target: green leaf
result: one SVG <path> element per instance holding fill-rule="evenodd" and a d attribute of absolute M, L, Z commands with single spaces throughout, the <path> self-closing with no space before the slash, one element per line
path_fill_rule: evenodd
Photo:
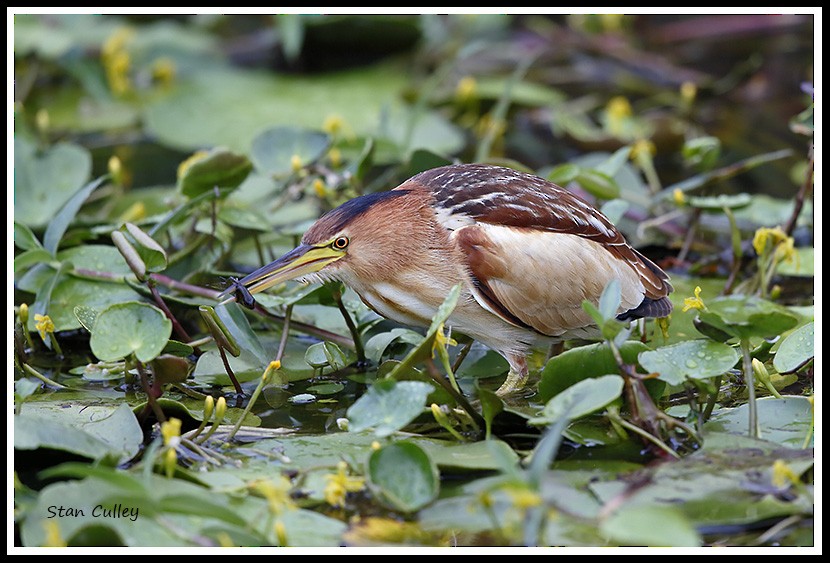
<path fill-rule="evenodd" d="M 598 308 L 604 320 L 611 320 L 615 318 L 621 302 L 621 292 L 619 280 L 615 278 L 608 282 L 603 291 L 599 299 Z"/>
<path fill-rule="evenodd" d="M 382 500 L 396 510 L 409 513 L 424 507 L 437 497 L 440 485 L 437 467 L 424 450 L 412 442 L 396 442 L 387 445 L 373 452 L 369 458 L 368 471 L 371 486 L 380 496 Z"/>
<path fill-rule="evenodd" d="M 84 305 L 78 305 L 73 308 L 73 313 L 81 326 L 91 333 L 98 315 L 98 311 L 91 307 Z"/>
<path fill-rule="evenodd" d="M 432 385 L 424 382 L 416 381 L 396 381 L 390 378 L 378 381 L 348 409 L 347 414 L 350 432 L 358 432 L 372 428 L 378 437 L 388 436 L 404 427 L 423 412 L 427 397 L 435 389 Z"/>
<path fill-rule="evenodd" d="M 739 209 L 747 206 L 752 202 L 752 198 L 749 194 L 743 193 L 738 194 L 722 194 L 715 196 L 688 196 L 687 201 L 690 206 L 712 212 L 722 212 L 723 208 L 734 209 Z"/>
<path fill-rule="evenodd" d="M 561 186 L 565 186 L 576 179 L 581 171 L 581 167 L 575 164 L 569 163 L 565 163 L 557 166 L 547 174 L 547 179 Z"/>
<path fill-rule="evenodd" d="M 150 272 L 158 272 L 166 269 L 168 262 L 166 251 L 149 235 L 132 223 L 126 223 L 125 228 L 139 255 Z"/>
<path fill-rule="evenodd" d="M 60 210 L 87 180 L 92 170 L 92 161 L 89 151 L 77 145 L 68 143 L 59 143 L 43 151 L 39 150 L 36 145 L 21 135 L 14 136 L 14 219 L 22 224 L 31 227 L 42 227 L 53 221 Z M 53 253 L 56 246 L 46 248 Z"/>
<path fill-rule="evenodd" d="M 342 369 L 348 365 L 348 359 L 338 345 L 332 342 L 326 341 L 313 344 L 307 350 L 305 356 L 306 363 L 315 368 L 329 367 L 335 370 Z"/>
<path fill-rule="evenodd" d="M 720 157 L 721 143 L 717 137 L 709 136 L 705 136 L 687 140 L 682 147 L 682 154 L 686 165 L 695 167 L 701 170 L 711 170 L 717 163 Z"/>
<path fill-rule="evenodd" d="M 138 302 L 128 302 L 111 305 L 100 312 L 93 328 L 90 344 L 92 351 L 101 361 L 112 361 L 121 359 L 133 354 L 141 362 L 148 362 L 160 354 L 170 337 L 172 330 L 172 323 L 161 310 L 149 304 Z"/>
<path fill-rule="evenodd" d="M 13 262 L 13 271 L 16 273 L 20 272 L 35 264 L 48 262 L 53 259 L 52 253 L 42 248 L 32 248 L 21 253 L 15 256 Z"/>
<path fill-rule="evenodd" d="M 610 374 L 595 378 L 583 380 L 566 389 L 547 402 L 540 416 L 530 419 L 527 423 L 537 425 L 549 425 L 562 420 L 572 420 L 591 413 L 605 406 L 619 397 L 623 391 L 624 380 L 620 375 Z"/>
<path fill-rule="evenodd" d="M 423 340 L 424 336 L 410 329 L 402 328 L 395 328 L 390 331 L 377 334 L 372 336 L 364 345 L 364 349 L 366 357 L 376 363 L 379 363 L 386 349 L 393 343 L 398 341 L 412 345 L 419 345 Z"/>
<path fill-rule="evenodd" d="M 788 373 L 796 371 L 814 357 L 814 343 L 815 339 L 814 330 L 814 322 L 810 322 L 798 328 L 788 335 L 781 343 L 773 359 L 773 364 L 776 370 L 780 373 Z"/>
<path fill-rule="evenodd" d="M 211 191 L 215 188 L 236 188 L 244 181 L 254 167 L 247 157 L 218 146 L 207 153 L 194 155 L 188 166 L 186 166 L 178 179 L 178 188 L 182 194 L 190 198 L 194 198 Z"/>
<path fill-rule="evenodd" d="M 82 279 L 67 275 L 60 275 L 50 294 L 47 312 L 52 319 L 57 331 L 73 330 L 82 326 L 75 314 L 75 309 L 79 304 L 100 311 L 111 305 L 128 301 L 135 300 L 136 294 L 131 288 L 123 284 Z M 37 299 L 41 298 L 40 291 Z"/>
<path fill-rule="evenodd" d="M 23 250 L 33 250 L 42 248 L 42 245 L 36 236 L 28 226 L 15 220 L 14 223 L 14 232 L 13 234 L 15 246 Z"/>
<path fill-rule="evenodd" d="M 279 177 L 290 174 L 294 171 L 295 162 L 302 166 L 306 166 L 320 159 L 328 149 L 330 144 L 330 138 L 324 133 L 317 131 L 291 126 L 280 126 L 263 131 L 253 140 L 251 150 L 251 159 L 256 170 L 263 175 Z"/>
<path fill-rule="evenodd" d="M 508 444 L 500 440 L 486 440 L 475 442 L 457 442 L 453 441 L 412 438 L 414 442 L 422 448 L 442 471 L 459 471 L 463 472 L 476 471 L 491 471 L 517 467 L 519 462 L 519 456 Z"/>
<path fill-rule="evenodd" d="M 539 397 L 546 402 L 553 397 L 567 388 L 582 380 L 616 372 L 618 368 L 612 352 L 609 346 L 603 343 L 598 343 L 579 347 L 568 350 L 552 358 L 543 368 L 539 385 Z M 636 364 L 640 353 L 649 349 L 646 345 L 638 341 L 628 341 L 621 346 L 620 350 L 623 360 L 629 364 Z"/>
<path fill-rule="evenodd" d="M 477 393 L 481 406 L 482 415 L 485 421 L 486 429 L 486 436 L 489 440 L 492 428 L 492 422 L 498 414 L 504 410 L 504 401 L 494 392 L 485 388 L 479 388 Z"/>
<path fill-rule="evenodd" d="M 251 327 L 247 317 L 239 304 L 232 302 L 217 305 L 214 309 L 216 315 L 222 323 L 221 330 L 227 330 L 235 345 L 247 351 L 252 353 L 263 366 L 268 364 L 269 358 L 261 341 Z"/>
<path fill-rule="evenodd" d="M 623 506 L 600 524 L 600 531 L 619 544 L 627 546 L 668 547 L 698 547 L 702 544 L 702 540 L 692 524 L 682 511 L 669 506 L 635 505 Z"/>
<path fill-rule="evenodd" d="M 77 213 L 93 191 L 97 188 L 105 181 L 107 177 L 103 176 L 85 185 L 72 195 L 49 222 L 45 232 L 43 242 L 44 248 L 54 254 L 56 252 L 61 239 L 66 230 L 74 219 Z"/>
<path fill-rule="evenodd" d="M 768 338 L 777 336 L 786 331 L 795 327 L 798 323 L 797 316 L 784 307 L 753 295 L 733 295 L 731 296 L 719 297 L 707 302 L 707 309 L 699 312 L 696 319 L 695 327 L 705 335 L 707 328 L 722 332 L 731 337 L 742 339 L 754 336 Z"/>
<path fill-rule="evenodd" d="M 695 379 L 703 379 L 721 375 L 733 367 L 739 359 L 739 353 L 732 347 L 722 343 L 702 339 L 688 341 L 658 348 L 654 350 L 641 352 L 638 357 L 639 361 L 643 368 L 652 373 L 658 373 L 660 379 L 671 385 L 680 385 L 688 378 Z"/>
<path fill-rule="evenodd" d="M 579 172 L 575 180 L 582 188 L 594 196 L 599 199 L 610 200 L 620 197 L 620 187 L 612 177 L 596 169 L 586 168 L 580 168 Z"/>
<path fill-rule="evenodd" d="M 792 448 L 801 448 L 813 422 L 813 408 L 810 402 L 806 397 L 794 396 L 785 396 L 781 399 L 769 397 L 760 398 L 756 401 L 760 431 L 759 436 L 765 440 L 773 442 Z M 716 411 L 711 418 L 704 426 L 704 432 L 726 432 L 734 434 L 748 434 L 748 404 L 744 404 L 737 407 Z"/>

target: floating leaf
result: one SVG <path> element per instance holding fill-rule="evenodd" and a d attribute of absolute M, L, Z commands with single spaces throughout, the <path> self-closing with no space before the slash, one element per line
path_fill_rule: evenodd
<path fill-rule="evenodd" d="M 814 327 L 814 322 L 810 322 L 798 328 L 788 335 L 781 343 L 773 359 L 773 364 L 776 370 L 780 373 L 788 373 L 796 371 L 814 357 L 814 346 L 815 342 Z"/>
<path fill-rule="evenodd" d="M 765 440 L 793 448 L 801 448 L 807 435 L 810 431 L 813 419 L 813 409 L 807 397 L 786 396 L 780 399 L 773 397 L 766 397 L 758 399 L 756 403 L 758 409 L 759 435 Z M 735 434 L 746 434 L 748 430 L 748 404 L 744 404 L 734 408 L 718 410 L 704 426 L 705 432 L 727 432 Z"/>
<path fill-rule="evenodd" d="M 324 155 L 330 144 L 330 137 L 322 132 L 291 126 L 280 126 L 263 131 L 253 140 L 250 153 L 253 165 L 259 173 L 270 176 L 281 176 L 290 174 L 296 171 L 295 166 L 306 166 L 318 160 Z"/>
<path fill-rule="evenodd" d="M 206 153 L 194 155 L 181 172 L 178 182 L 178 187 L 185 196 L 193 198 L 211 191 L 215 188 L 236 188 L 242 183 L 254 167 L 248 158 L 221 147 L 217 147 Z"/>
<path fill-rule="evenodd" d="M 547 402 L 540 416 L 531 419 L 527 422 L 536 425 L 549 425 L 562 420 L 572 420 L 591 413 L 605 406 L 619 397 L 622 393 L 624 382 L 623 378 L 618 375 L 611 374 L 581 381 L 559 393 Z"/>
<path fill-rule="evenodd" d="M 42 227 L 56 220 L 59 211 L 78 191 L 88 179 L 92 169 L 92 160 L 89 152 L 81 146 L 68 143 L 59 143 L 45 150 L 39 150 L 37 146 L 21 135 L 14 136 L 14 220 L 30 227 Z M 51 253 L 57 248 L 56 244 L 47 246 L 45 239 L 44 245 Z"/>
<path fill-rule="evenodd" d="M 798 325 L 798 318 L 786 308 L 769 301 L 753 295 L 733 295 L 706 301 L 707 308 L 698 313 L 695 324 L 700 332 L 717 340 L 720 333 L 728 338 L 735 337 L 740 339 L 752 337 L 774 337 Z"/>
<path fill-rule="evenodd" d="M 307 350 L 305 356 L 305 360 L 311 367 L 318 368 L 330 367 L 335 370 L 342 369 L 348 365 L 348 359 L 338 345 L 332 342 L 326 341 L 313 344 Z"/>
<path fill-rule="evenodd" d="M 90 344 L 93 352 L 100 360 L 107 361 L 119 360 L 133 354 L 141 362 L 148 362 L 160 354 L 170 337 L 172 330 L 172 323 L 161 310 L 149 304 L 138 302 L 128 302 L 111 305 L 100 312 L 93 328 Z"/>
<path fill-rule="evenodd" d="M 702 545 L 702 540 L 692 524 L 682 511 L 669 506 L 639 505 L 625 505 L 601 523 L 600 528 L 601 532 L 622 545 L 631 546 L 670 547 L 697 547 Z"/>
<path fill-rule="evenodd" d="M 437 468 L 426 452 L 414 443 L 401 441 L 389 444 L 373 452 L 368 461 L 368 472 L 371 487 L 377 491 L 382 499 L 395 509 L 405 512 L 413 512 L 427 505 L 436 498 L 439 490 L 439 477 Z"/>
<path fill-rule="evenodd" d="M 385 437 L 401 429 L 423 412 L 427 397 L 435 389 L 432 385 L 424 382 L 416 381 L 396 381 L 391 378 L 378 381 L 348 409 L 347 414 L 350 432 L 358 432 L 372 428 L 378 437 Z"/>
<path fill-rule="evenodd" d="M 639 361 L 643 368 L 650 372 L 659 374 L 659 378 L 671 385 L 680 385 L 688 378 L 695 379 L 704 379 L 724 374 L 736 364 L 739 358 L 738 352 L 732 347 L 722 343 L 704 339 L 688 341 L 641 352 L 638 356 Z"/>

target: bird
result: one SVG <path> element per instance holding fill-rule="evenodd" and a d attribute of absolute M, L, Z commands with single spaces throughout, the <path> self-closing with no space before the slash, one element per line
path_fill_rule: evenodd
<path fill-rule="evenodd" d="M 445 325 L 500 353 L 507 361 L 510 371 L 497 393 L 504 396 L 522 389 L 528 380 L 528 353 L 539 344 L 598 337 L 599 331 L 582 305 L 584 299 L 596 304 L 608 282 L 618 280 L 620 291 L 619 321 L 668 316 L 673 306 L 668 296 L 673 289 L 667 273 L 627 242 L 622 233 L 599 210 L 575 194 L 542 177 L 503 166 L 463 162 L 421 171 L 395 188 L 358 196 L 326 213 L 310 226 L 295 249 L 235 282 L 231 289 L 248 296 L 293 279 L 304 283 L 340 281 L 355 291 L 365 304 L 381 316 L 405 325 L 426 328 L 454 285 L 462 285 L 458 301 Z"/>

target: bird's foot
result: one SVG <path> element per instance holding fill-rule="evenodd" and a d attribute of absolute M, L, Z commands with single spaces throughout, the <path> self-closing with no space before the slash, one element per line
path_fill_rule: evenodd
<path fill-rule="evenodd" d="M 528 374 L 527 370 L 515 371 L 517 370 L 510 369 L 506 379 L 498 389 L 497 388 L 496 394 L 501 397 L 511 394 L 524 388 L 528 378 Z"/>

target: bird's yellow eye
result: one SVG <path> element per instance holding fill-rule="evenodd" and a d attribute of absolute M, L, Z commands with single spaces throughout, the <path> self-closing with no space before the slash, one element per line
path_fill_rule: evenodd
<path fill-rule="evenodd" d="M 340 250 L 344 250 L 349 244 L 349 239 L 344 236 L 340 236 L 333 241 L 331 245 L 333 249 Z"/>

